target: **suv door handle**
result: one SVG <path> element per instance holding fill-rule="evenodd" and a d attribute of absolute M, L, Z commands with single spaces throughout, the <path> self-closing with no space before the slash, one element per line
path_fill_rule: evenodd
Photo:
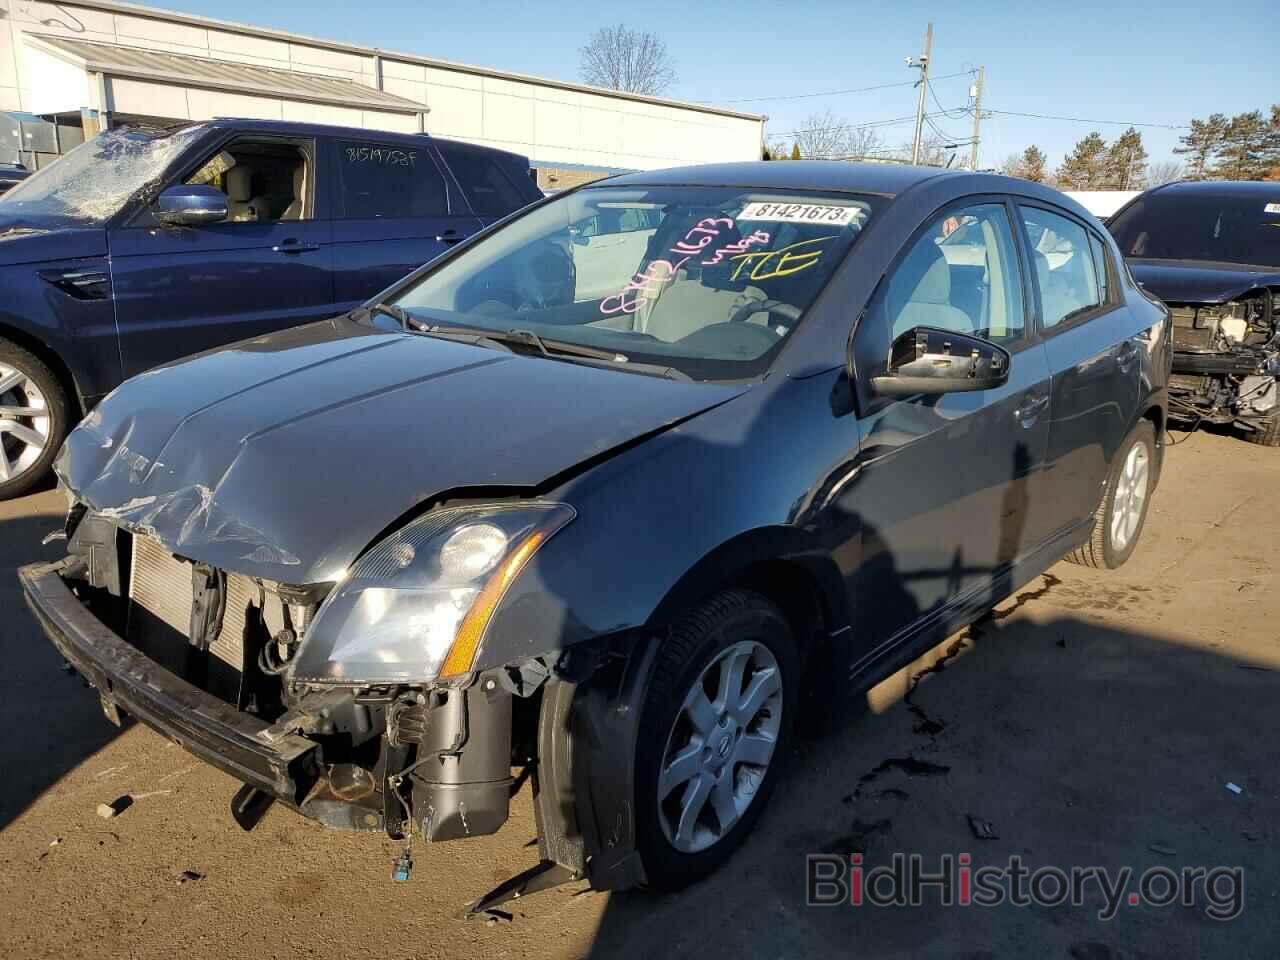
<path fill-rule="evenodd" d="M 289 238 L 284 240 L 280 243 L 272 247 L 273 252 L 290 255 L 318 250 L 320 244 L 301 241 L 294 238 Z"/>
<path fill-rule="evenodd" d="M 1137 345 L 1131 340 L 1125 340 L 1118 346 L 1115 354 L 1117 363 L 1122 371 L 1127 371 L 1139 353 Z"/>
<path fill-rule="evenodd" d="M 1047 393 L 1038 396 L 1028 395 L 1014 411 L 1014 416 L 1023 427 L 1031 427 L 1038 416 L 1050 402 L 1050 397 Z"/>
<path fill-rule="evenodd" d="M 452 245 L 460 242 L 467 237 L 458 235 L 458 231 L 451 228 L 436 236 L 434 240 L 448 245 Z"/>

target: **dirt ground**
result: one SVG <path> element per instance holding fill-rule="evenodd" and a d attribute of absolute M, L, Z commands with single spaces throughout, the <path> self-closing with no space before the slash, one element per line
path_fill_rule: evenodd
<path fill-rule="evenodd" d="M 516 799 L 508 826 L 495 836 L 415 850 L 416 868 L 408 884 L 389 879 L 399 846 L 381 837 L 333 834 L 278 808 L 250 835 L 233 825 L 226 806 L 237 784 L 141 726 L 119 731 L 102 720 L 95 694 L 61 666 L 21 603 L 13 568 L 58 550 L 39 546 L 62 506 L 52 491 L 0 506 L 0 772 L 0 940 L 11 957 L 539 957 L 727 955 L 746 956 L 1004 957 L 1275 956 L 1280 950 L 1276 917 L 1280 875 L 1280 598 L 1275 567 L 1280 521 L 1275 505 L 1280 452 L 1198 433 L 1170 450 L 1141 545 L 1127 567 L 1110 574 L 1059 564 L 983 622 L 871 692 L 830 737 L 798 744 L 765 818 L 724 871 L 682 895 L 596 894 L 571 885 L 515 903 L 511 922 L 458 920 L 466 902 L 537 859 L 528 792 Z M 867 865 L 887 862 L 894 851 L 920 853 L 933 866 L 941 853 L 970 853 L 975 867 L 1021 856 L 1028 865 L 1133 867 L 1239 866 L 1245 877 L 1244 913 L 1225 923 L 1206 916 L 1205 905 L 1122 906 L 1114 920 L 1099 920 L 1100 893 L 1081 906 L 944 907 L 930 894 L 920 907 L 805 907 L 805 853 L 863 851 Z M 127 793 L 135 803 L 114 819 L 101 819 L 95 807 Z M 998 839 L 975 839 L 967 816 L 989 820 Z M 942 669 L 923 672 L 951 648 Z"/>

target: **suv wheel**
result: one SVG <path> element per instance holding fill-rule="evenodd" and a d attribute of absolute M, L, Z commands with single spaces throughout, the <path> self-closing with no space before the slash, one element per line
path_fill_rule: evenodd
<path fill-rule="evenodd" d="M 1067 559 L 1078 564 L 1099 568 L 1114 569 L 1125 563 L 1135 549 L 1144 524 L 1154 477 L 1155 453 L 1155 434 L 1151 422 L 1143 421 L 1130 433 L 1113 463 L 1089 541 L 1068 555 Z"/>
<path fill-rule="evenodd" d="M 798 704 L 798 656 L 791 629 L 781 611 L 762 596 L 744 590 L 728 590 L 704 602 L 674 629 L 659 652 L 642 716 L 636 759 L 638 845 L 650 885 L 666 889 L 678 888 L 712 872 L 740 844 L 763 809 L 780 765 Z"/>
<path fill-rule="evenodd" d="M 46 365 L 29 352 L 9 342 L 0 341 L 0 501 L 25 493 L 43 478 L 57 453 L 67 428 L 67 406 L 63 392 L 56 378 Z"/>

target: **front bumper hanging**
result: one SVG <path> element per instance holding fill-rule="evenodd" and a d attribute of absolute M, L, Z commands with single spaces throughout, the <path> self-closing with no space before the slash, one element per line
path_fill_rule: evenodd
<path fill-rule="evenodd" d="M 75 574 L 84 561 L 76 557 L 57 562 L 27 565 L 18 571 L 26 602 L 52 644 L 99 692 L 108 716 L 115 718 L 121 709 L 222 771 L 294 807 L 300 806 L 321 775 L 323 769 L 320 744 L 299 735 L 268 736 L 270 725 L 229 705 L 161 667 L 98 621 L 66 584 L 62 576 Z"/>

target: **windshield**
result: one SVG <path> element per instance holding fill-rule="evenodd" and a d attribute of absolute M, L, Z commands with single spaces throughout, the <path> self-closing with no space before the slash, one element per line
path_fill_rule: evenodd
<path fill-rule="evenodd" d="M 531 331 L 544 339 L 616 352 L 623 360 L 666 365 L 696 379 L 739 379 L 762 373 L 839 265 L 872 214 L 869 200 L 730 187 L 600 187 L 580 190 L 537 208 L 463 253 L 402 294 L 396 303 L 421 323 L 458 324 L 496 332 Z"/>
<path fill-rule="evenodd" d="M 123 128 L 106 132 L 80 145 L 56 162 L 32 175 L 0 197 L 0 217 L 11 227 L 27 222 L 35 226 L 47 226 L 49 220 L 82 225 L 101 225 L 119 210 L 140 188 L 159 177 L 173 160 L 204 132 L 204 127 L 192 125 L 165 137 Z"/>
<path fill-rule="evenodd" d="M 1163 191 L 1139 199 L 1107 225 L 1126 257 L 1149 259 L 1209 261 L 1280 267 L 1280 188 L 1279 184 L 1272 202 L 1256 196 L 1205 195 Z"/>

